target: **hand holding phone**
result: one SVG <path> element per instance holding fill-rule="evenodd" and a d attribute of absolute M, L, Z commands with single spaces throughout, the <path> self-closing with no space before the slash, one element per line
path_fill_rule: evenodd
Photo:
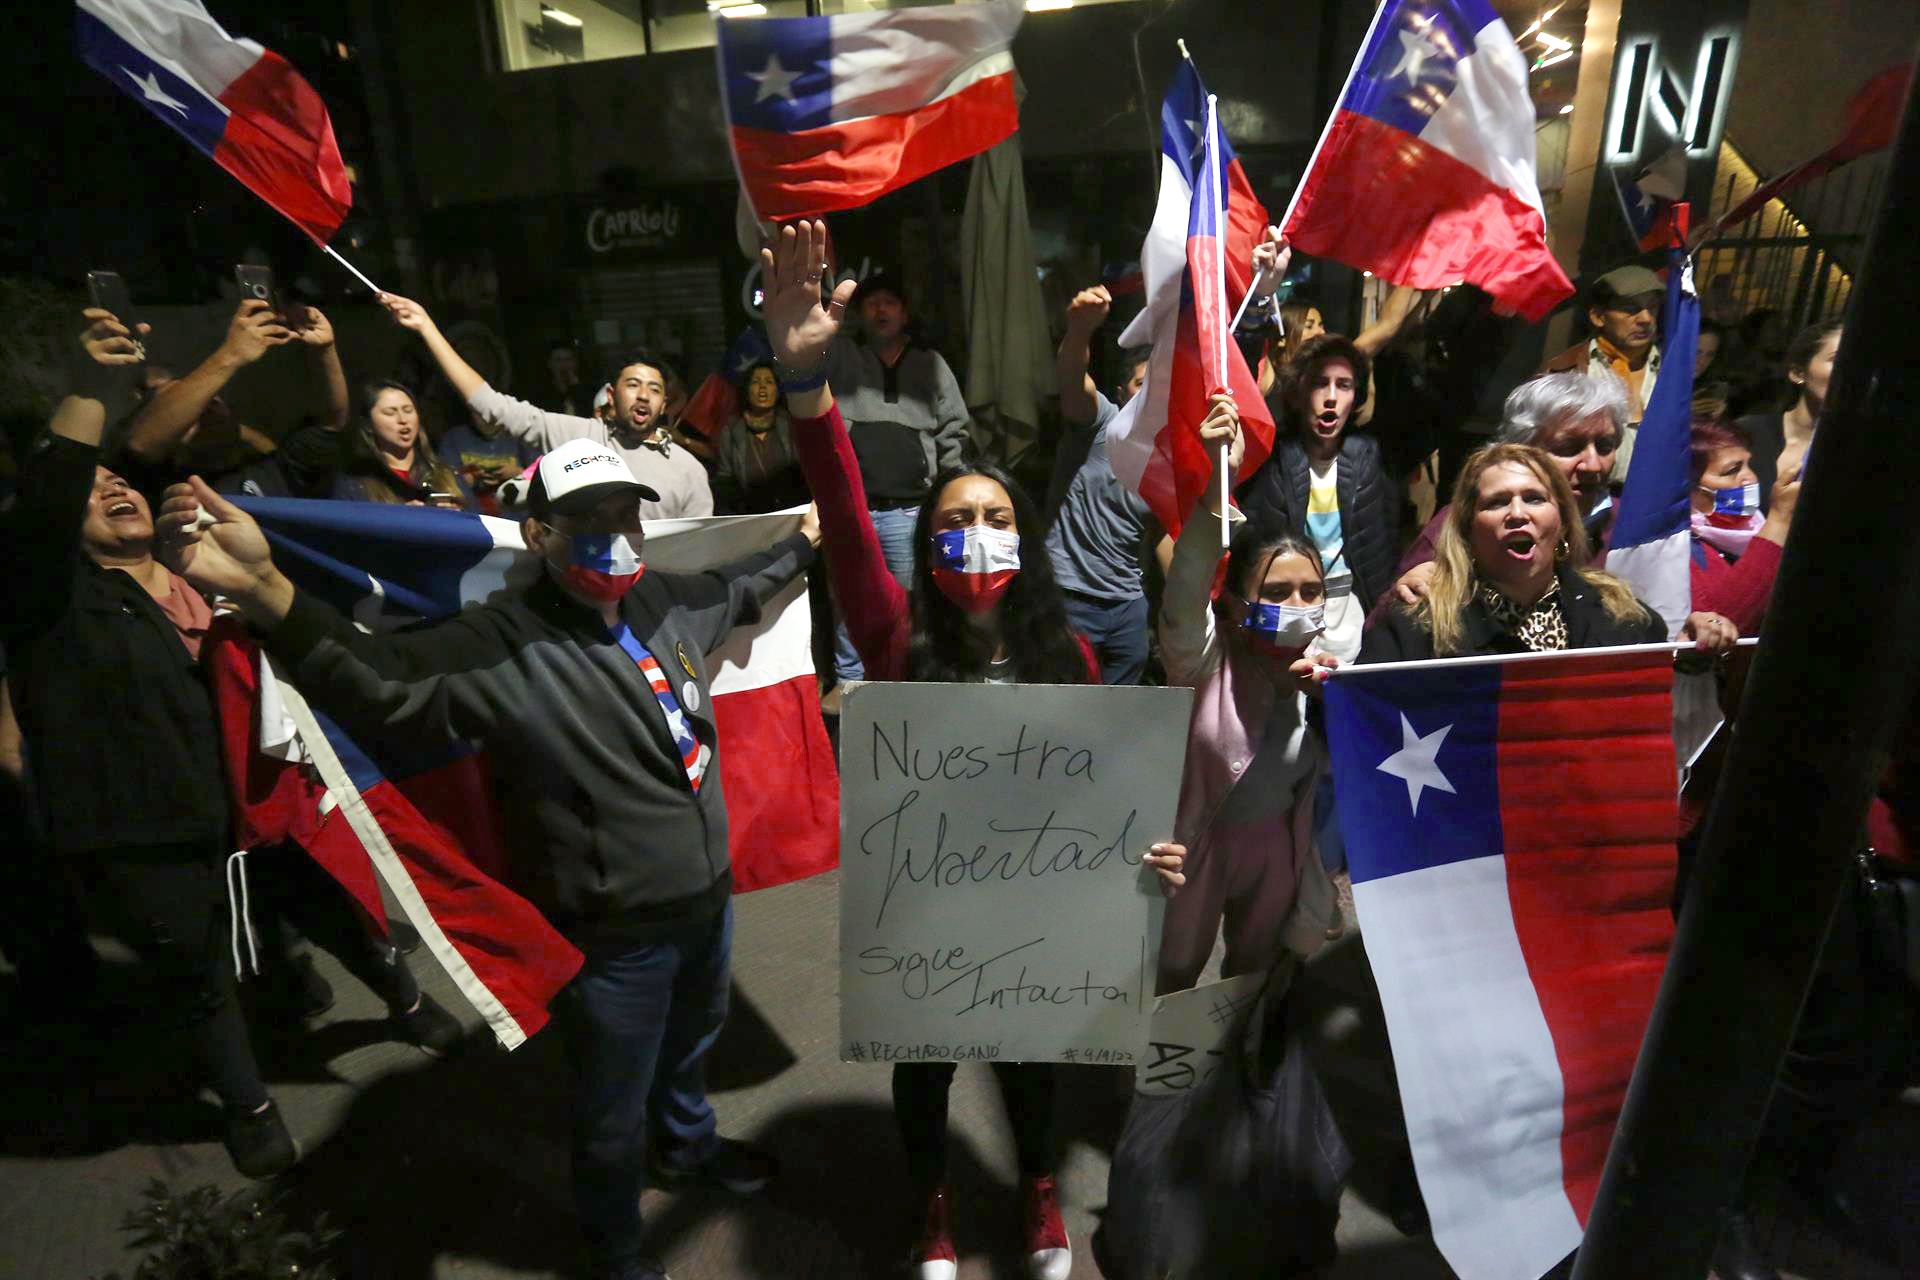
<path fill-rule="evenodd" d="M 125 282 L 117 272 L 102 270 L 87 271 L 88 292 L 92 306 L 112 313 L 117 321 L 132 335 L 139 361 L 145 362 L 146 350 Z"/>

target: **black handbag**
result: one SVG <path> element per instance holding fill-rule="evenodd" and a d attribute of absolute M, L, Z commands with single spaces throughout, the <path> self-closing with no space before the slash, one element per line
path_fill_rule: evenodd
<path fill-rule="evenodd" d="M 1862 928 L 1868 953 L 1882 973 L 1900 973 L 1914 989 L 1920 989 L 1920 879 L 1899 869 L 1869 848 L 1858 855 L 1857 864 Z"/>

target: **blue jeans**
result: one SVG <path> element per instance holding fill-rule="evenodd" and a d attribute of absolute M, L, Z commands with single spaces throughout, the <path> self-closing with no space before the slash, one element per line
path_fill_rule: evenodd
<path fill-rule="evenodd" d="M 1140 683 L 1148 655 L 1148 606 L 1144 594 L 1122 602 L 1103 601 L 1068 590 L 1062 592 L 1065 611 L 1072 627 L 1091 644 L 1100 664 L 1103 683 L 1109 685 L 1135 685 Z"/>
<path fill-rule="evenodd" d="M 715 1114 L 705 1094 L 704 1061 L 722 1026 L 728 1007 L 732 912 L 730 904 L 718 917 L 668 929 L 652 942 L 599 944 L 585 949 L 585 963 L 557 1006 L 577 1076 L 572 1145 L 573 1194 L 595 1269 L 615 1272 L 643 1255 L 640 1194 L 646 1185 L 648 1135 L 658 1144 L 657 1162 L 687 1167 L 698 1164 L 717 1142 Z"/>
<path fill-rule="evenodd" d="M 899 584 L 910 592 L 914 557 L 912 537 L 918 514 L 918 507 L 871 509 L 869 514 L 878 537 L 886 565 Z M 852 644 L 843 621 L 837 621 L 835 628 L 835 672 L 840 681 L 865 679 L 863 661 Z"/>

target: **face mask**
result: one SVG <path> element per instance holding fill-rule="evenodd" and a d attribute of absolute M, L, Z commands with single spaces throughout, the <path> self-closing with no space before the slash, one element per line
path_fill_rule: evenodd
<path fill-rule="evenodd" d="M 1324 605 L 1296 606 L 1281 604 L 1255 602 L 1250 604 L 1242 624 L 1250 646 L 1257 651 L 1276 656 L 1295 656 L 1324 630 Z"/>
<path fill-rule="evenodd" d="M 976 524 L 967 528 L 940 532 L 932 538 L 932 576 L 935 584 L 954 605 L 969 613 L 984 613 L 1000 601 L 1020 569 L 1019 534 Z"/>
<path fill-rule="evenodd" d="M 1744 520 L 1760 510 L 1760 487 L 1757 481 L 1733 488 L 1709 489 L 1705 486 L 1699 486 L 1703 491 L 1712 494 L 1714 501 L 1711 517 L 1723 517 L 1735 520 Z"/>
<path fill-rule="evenodd" d="M 615 602 L 622 598 L 644 573 L 644 565 L 637 551 L 624 534 L 577 534 L 569 539 L 569 565 L 558 574 L 560 582 L 582 597 L 604 603 Z"/>

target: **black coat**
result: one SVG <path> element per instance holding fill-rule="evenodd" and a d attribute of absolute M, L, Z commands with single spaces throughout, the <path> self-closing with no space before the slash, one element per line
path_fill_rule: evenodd
<path fill-rule="evenodd" d="M 225 841 L 229 808 L 212 697 L 199 668 L 161 607 L 129 573 L 97 566 L 83 551 L 79 537 L 101 450 L 55 436 L 36 448 L 25 463 L 8 539 L 11 590 L 1 615 L 7 652 L 9 684 L 52 845 L 62 851 Z"/>
<path fill-rule="evenodd" d="M 1393 584 L 1398 556 L 1396 497 L 1388 481 L 1378 440 L 1369 434 L 1347 431 L 1341 440 L 1336 483 L 1346 562 L 1353 576 L 1355 593 L 1368 611 Z M 1305 536 L 1311 474 L 1305 447 L 1296 434 L 1277 440 L 1273 453 L 1240 491 L 1241 506 L 1249 517 Z"/>
<path fill-rule="evenodd" d="M 1660 642 L 1667 639 L 1666 623 L 1643 601 L 1644 619 L 1616 620 L 1607 613 L 1597 590 L 1574 570 L 1559 569 L 1561 611 L 1568 628 L 1568 649 L 1578 649 Z M 1365 664 L 1436 658 L 1431 631 L 1407 607 L 1396 601 L 1389 605 L 1377 622 L 1366 630 L 1359 661 Z M 1525 645 L 1498 624 L 1477 597 L 1464 610 L 1464 643 L 1456 657 L 1525 652 Z"/>

